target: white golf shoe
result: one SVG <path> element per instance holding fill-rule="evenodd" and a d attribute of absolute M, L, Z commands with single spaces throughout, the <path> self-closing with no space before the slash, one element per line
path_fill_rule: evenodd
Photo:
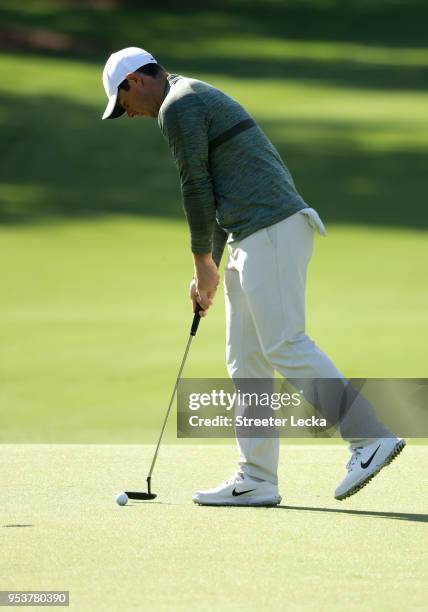
<path fill-rule="evenodd" d="M 201 491 L 197 491 L 192 498 L 194 502 L 200 505 L 221 506 L 277 506 L 281 501 L 277 486 L 266 481 L 255 480 L 248 476 L 238 472 L 228 480 L 222 483 L 217 487 L 209 490 Z"/>
<path fill-rule="evenodd" d="M 403 449 L 406 443 L 400 438 L 381 438 L 363 447 L 352 449 L 352 455 L 347 465 L 348 473 L 335 492 L 335 499 L 342 500 L 356 493 L 362 488 L 384 467 L 391 463 Z"/>

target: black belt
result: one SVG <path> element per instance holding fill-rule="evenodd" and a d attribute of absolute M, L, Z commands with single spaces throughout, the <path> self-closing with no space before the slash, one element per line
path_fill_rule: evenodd
<path fill-rule="evenodd" d="M 208 148 L 209 154 L 216 148 L 231 138 L 244 131 L 248 129 L 257 125 L 255 121 L 251 118 L 249 118 L 240 122 L 216 137 L 209 142 Z"/>

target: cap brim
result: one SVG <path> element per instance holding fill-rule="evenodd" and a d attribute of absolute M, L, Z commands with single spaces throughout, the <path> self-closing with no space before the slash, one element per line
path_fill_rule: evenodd
<path fill-rule="evenodd" d="M 124 110 L 117 102 L 117 92 L 110 97 L 107 106 L 102 117 L 102 120 L 109 119 L 117 118 L 124 114 Z"/>

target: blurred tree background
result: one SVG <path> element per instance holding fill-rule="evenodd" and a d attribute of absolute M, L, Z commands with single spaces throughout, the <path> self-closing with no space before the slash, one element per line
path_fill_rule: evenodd
<path fill-rule="evenodd" d="M 155 120 L 100 121 L 106 100 L 100 77 L 108 54 L 130 44 L 147 48 L 169 71 L 207 80 L 245 104 L 278 148 L 306 201 L 318 210 L 331 232 L 312 263 L 308 294 L 308 330 L 347 375 L 425 376 L 428 290 L 426 280 L 428 209 L 426 205 L 428 76 L 428 4 L 422 0 L 272 0 L 90 1 L 0 0 L 0 241 L 4 293 L 0 320 L 3 338 L 1 406 L 5 440 L 47 435 L 50 430 L 54 439 L 86 439 L 83 429 L 96 439 L 132 438 L 141 439 L 141 432 L 132 427 L 137 415 L 149 433 L 165 400 L 165 385 L 173 379 L 189 316 L 185 288 L 192 271 L 176 171 Z M 189 376 L 223 376 L 223 316 L 220 296 L 189 366 Z M 148 407 L 142 416 L 140 409 L 142 396 Z"/>

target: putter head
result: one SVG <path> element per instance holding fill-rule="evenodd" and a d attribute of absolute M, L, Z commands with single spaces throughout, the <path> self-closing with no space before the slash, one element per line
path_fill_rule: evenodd
<path fill-rule="evenodd" d="M 125 492 L 129 499 L 140 500 L 146 500 L 146 501 L 155 499 L 158 496 L 154 493 L 138 492 L 127 491 Z"/>

